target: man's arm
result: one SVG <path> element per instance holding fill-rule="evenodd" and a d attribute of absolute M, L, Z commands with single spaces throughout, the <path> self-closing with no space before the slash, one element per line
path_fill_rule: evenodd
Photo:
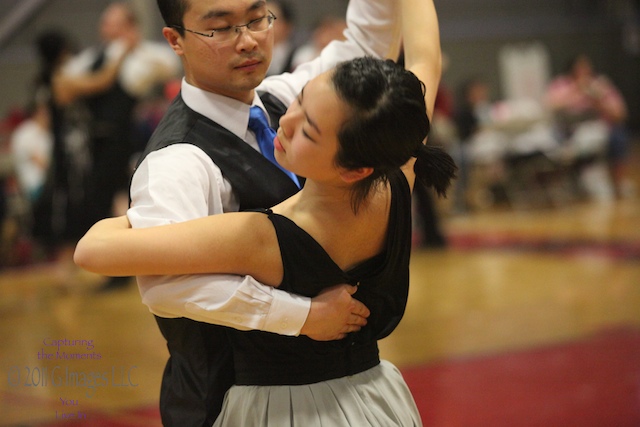
<path fill-rule="evenodd" d="M 329 288 L 313 299 L 308 298 L 278 290 L 261 284 L 250 276 L 241 276 L 216 274 L 210 275 L 176 276 L 169 277 L 147 276 L 139 279 L 143 302 L 155 314 L 161 317 L 185 317 L 202 322 L 222 325 L 241 330 L 261 330 L 289 336 L 306 335 L 313 339 L 320 341 L 340 339 L 350 332 L 356 331 L 366 324 L 369 311 L 362 303 L 350 296 L 358 289 L 349 285 L 340 285 Z"/>

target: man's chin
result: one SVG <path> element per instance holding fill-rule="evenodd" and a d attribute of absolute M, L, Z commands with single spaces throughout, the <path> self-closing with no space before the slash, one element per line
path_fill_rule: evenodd
<path fill-rule="evenodd" d="M 256 71 L 245 75 L 238 82 L 238 86 L 243 90 L 252 90 L 259 86 L 262 82 L 266 76 L 266 71 L 259 70 L 261 71 Z"/>

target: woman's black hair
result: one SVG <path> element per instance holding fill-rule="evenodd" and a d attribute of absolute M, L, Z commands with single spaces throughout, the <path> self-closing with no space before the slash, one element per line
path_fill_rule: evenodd
<path fill-rule="evenodd" d="M 387 181 L 389 174 L 402 166 L 413 156 L 417 157 L 415 169 L 418 180 L 434 188 L 438 194 L 444 195 L 451 180 L 455 175 L 456 166 L 450 156 L 442 150 L 433 146 L 425 147 L 423 143 L 429 132 L 430 126 L 424 98 L 425 86 L 415 75 L 391 60 L 383 60 L 370 57 L 363 57 L 339 64 L 332 74 L 331 81 L 338 96 L 349 107 L 349 118 L 338 132 L 339 147 L 336 156 L 336 164 L 347 169 L 366 167 L 374 168 L 371 175 L 355 184 L 352 194 L 352 206 L 355 212 L 377 182 Z"/>
<path fill-rule="evenodd" d="M 417 158 L 414 169 L 418 183 L 433 189 L 440 197 L 446 197 L 446 192 L 452 180 L 456 175 L 457 167 L 451 156 L 444 150 L 440 147 L 434 146 L 427 144 L 421 144 L 414 156 Z"/>

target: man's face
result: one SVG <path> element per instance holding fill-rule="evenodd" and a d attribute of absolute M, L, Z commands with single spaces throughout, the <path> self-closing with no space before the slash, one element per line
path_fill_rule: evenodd
<path fill-rule="evenodd" d="M 183 59 L 186 80 L 191 84 L 204 90 L 250 103 L 253 97 L 253 89 L 262 82 L 271 61 L 273 42 L 273 28 L 259 33 L 253 33 L 242 27 L 231 41 L 217 42 L 215 35 L 211 38 L 189 32 L 178 38 L 177 43 L 180 47 L 176 51 Z M 268 14 L 266 2 L 262 0 L 190 0 L 190 5 L 183 18 L 183 28 L 208 34 L 213 30 L 245 24 Z"/>

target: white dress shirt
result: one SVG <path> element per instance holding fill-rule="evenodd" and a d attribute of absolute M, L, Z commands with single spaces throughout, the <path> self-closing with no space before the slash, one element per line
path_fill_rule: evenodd
<path fill-rule="evenodd" d="M 242 330 L 258 329 L 285 335 L 298 335 L 309 313 L 310 299 L 285 292 L 262 284 L 249 276 L 219 275 L 147 276 L 137 278 L 143 302 L 155 314 L 161 317 L 187 317 L 194 320 L 223 325 Z M 224 178 L 220 170 L 202 150 L 190 144 L 175 144 L 149 154 L 135 171 L 131 186 L 132 205 L 127 214 L 132 226 L 138 228 L 183 221 L 209 215 L 238 210 L 238 205 L 229 182 Z M 363 55 L 396 58 L 399 48 L 399 29 L 396 17 L 394 0 L 351 0 L 347 12 L 346 41 L 331 42 L 315 61 L 300 66 L 295 72 L 266 78 L 256 90 L 269 92 L 288 106 L 310 79 L 331 68 L 339 62 Z M 181 88 L 183 98 L 188 107 L 226 128 L 258 150 L 254 134 L 247 129 L 250 106 L 239 101 L 200 90 L 183 80 Z M 256 92 L 253 104 L 264 108 Z"/>

